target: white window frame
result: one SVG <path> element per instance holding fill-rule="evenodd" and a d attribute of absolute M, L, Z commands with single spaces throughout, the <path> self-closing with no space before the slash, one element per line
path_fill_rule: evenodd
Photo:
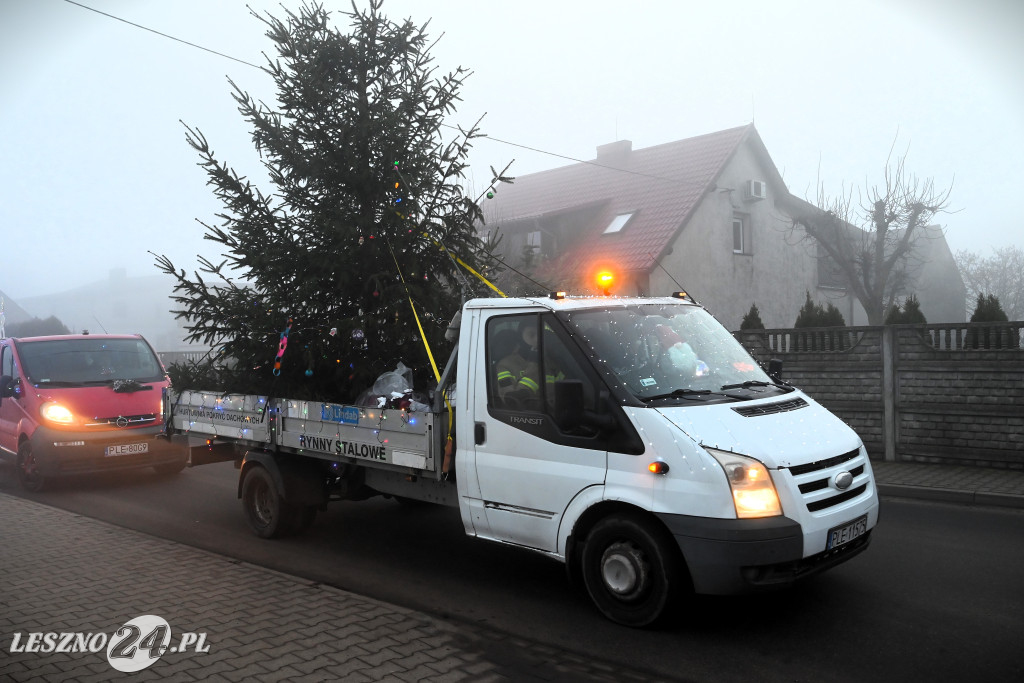
<path fill-rule="evenodd" d="M 620 232 L 630 221 L 636 212 L 629 212 L 627 213 L 619 214 L 615 216 L 603 232 L 603 234 L 614 234 Z"/>
<path fill-rule="evenodd" d="M 738 254 L 748 254 L 747 233 L 746 229 L 747 223 L 744 216 L 734 215 L 732 219 L 732 231 L 733 253 Z M 739 228 L 739 248 L 737 248 L 737 223 Z"/>

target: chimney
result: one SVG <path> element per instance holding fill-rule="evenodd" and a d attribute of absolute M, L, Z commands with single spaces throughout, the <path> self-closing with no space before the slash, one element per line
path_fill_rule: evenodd
<path fill-rule="evenodd" d="M 632 144 L 630 140 L 620 140 L 615 142 L 597 146 L 597 163 L 604 165 L 617 166 L 623 166 L 630 155 Z"/>

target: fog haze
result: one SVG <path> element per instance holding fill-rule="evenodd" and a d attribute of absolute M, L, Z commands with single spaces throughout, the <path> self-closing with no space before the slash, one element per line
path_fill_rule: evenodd
<path fill-rule="evenodd" d="M 430 36 L 445 34 L 432 52 L 440 72 L 462 65 L 473 71 L 452 124 L 468 125 L 486 113 L 481 129 L 493 138 L 476 143 L 469 182 L 481 188 L 489 179 L 488 166 L 502 167 L 512 159 L 515 176 L 594 158 L 596 145 L 629 138 L 637 149 L 754 122 L 791 192 L 812 199 L 820 177 L 829 193 L 879 184 L 887 156 L 907 154 L 907 170 L 951 188 L 951 213 L 942 217 L 953 250 L 1024 244 L 1017 200 L 1024 181 L 1024 4 L 1010 0 L 849 2 L 536 2 L 499 3 L 384 0 L 385 15 L 430 22 Z M 203 239 L 198 219 L 211 222 L 219 208 L 185 139 L 181 120 L 206 134 L 219 158 L 269 191 L 225 77 L 272 104 L 269 77 L 251 66 L 183 44 L 60 0 L 0 0 L 0 176 L 3 249 L 0 290 L 15 299 L 51 294 L 106 278 L 113 268 L 132 276 L 155 275 L 152 252 L 169 255 L 179 268 L 195 269 L 197 252 L 216 260 L 218 246 Z M 142 3 L 125 0 L 82 0 L 91 8 L 259 66 L 272 46 L 242 0 Z M 300 3 L 247 0 L 252 7 L 277 14 Z M 326 7 L 345 11 L 350 3 L 327 1 Z"/>

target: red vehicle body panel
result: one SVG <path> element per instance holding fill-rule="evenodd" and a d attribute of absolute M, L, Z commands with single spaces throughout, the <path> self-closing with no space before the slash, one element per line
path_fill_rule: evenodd
<path fill-rule="evenodd" d="M 19 477 L 28 488 L 42 488 L 42 482 L 52 477 L 79 473 L 153 466 L 160 470 L 175 471 L 187 464 L 187 449 L 166 439 L 162 416 L 162 404 L 170 383 L 163 366 L 147 342 L 140 335 L 65 335 L 0 340 L 0 456 L 17 464 Z M 26 477 L 36 485 L 26 484 Z"/>

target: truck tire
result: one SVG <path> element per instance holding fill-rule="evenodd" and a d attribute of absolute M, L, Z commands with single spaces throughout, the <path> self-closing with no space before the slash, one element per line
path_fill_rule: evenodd
<path fill-rule="evenodd" d="M 616 623 L 632 627 L 642 627 L 651 625 L 663 618 L 668 607 L 676 602 L 682 580 L 680 558 L 677 550 L 659 529 L 639 515 L 632 514 L 620 515 L 605 517 L 595 525 L 585 540 L 581 555 L 581 571 L 584 584 L 592 601 L 605 616 Z"/>
<path fill-rule="evenodd" d="M 38 464 L 32 450 L 31 444 L 26 440 L 19 445 L 16 471 L 19 482 L 23 489 L 32 492 L 41 492 L 46 488 L 47 480 L 38 470 Z"/>
<path fill-rule="evenodd" d="M 300 511 L 282 498 L 272 478 L 263 466 L 251 466 L 246 472 L 242 487 L 242 501 L 247 521 L 250 527 L 257 536 L 268 539 L 287 536 L 297 532 L 300 521 Z"/>

